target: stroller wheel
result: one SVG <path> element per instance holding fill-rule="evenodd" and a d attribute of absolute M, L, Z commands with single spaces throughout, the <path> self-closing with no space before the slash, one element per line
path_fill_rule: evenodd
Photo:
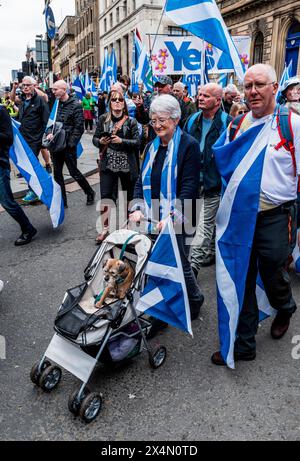
<path fill-rule="evenodd" d="M 39 367 L 41 362 L 40 360 L 36 362 L 35 362 L 31 369 L 30 374 L 30 378 L 32 382 L 38 386 L 39 386 L 39 381 L 41 374 L 45 369 L 51 365 L 51 364 L 49 361 L 45 360 L 42 365 L 40 374 L 39 371 Z"/>
<path fill-rule="evenodd" d="M 93 421 L 96 418 L 100 411 L 102 407 L 102 397 L 98 394 L 94 392 L 88 395 L 83 401 L 80 408 L 79 415 L 84 422 L 89 423 Z"/>
<path fill-rule="evenodd" d="M 44 370 L 40 377 L 39 382 L 40 387 L 45 391 L 48 392 L 52 391 L 59 383 L 61 379 L 62 373 L 61 369 L 55 365 L 51 365 Z"/>
<path fill-rule="evenodd" d="M 80 407 L 83 401 L 91 392 L 89 388 L 85 387 L 81 395 L 80 399 L 78 399 L 79 389 L 73 392 L 70 396 L 68 402 L 68 407 L 70 412 L 76 417 L 79 413 Z"/>
<path fill-rule="evenodd" d="M 165 347 L 163 346 L 159 346 L 149 357 L 149 362 L 150 366 L 154 369 L 156 369 L 161 366 L 164 362 L 165 361 L 167 352 Z"/>

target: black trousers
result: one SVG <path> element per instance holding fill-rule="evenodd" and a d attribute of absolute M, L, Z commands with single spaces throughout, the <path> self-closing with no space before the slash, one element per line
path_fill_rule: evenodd
<path fill-rule="evenodd" d="M 93 119 L 89 120 L 87 119 L 86 118 L 84 122 L 85 124 L 85 128 L 87 131 L 88 127 L 91 131 L 93 128 Z"/>
<path fill-rule="evenodd" d="M 120 179 L 121 183 L 122 190 L 127 192 L 127 196 L 128 202 L 132 200 L 134 191 L 135 181 L 132 180 L 130 172 L 128 173 L 117 172 L 113 172 L 107 169 L 100 172 L 100 193 L 101 199 L 111 199 L 116 202 L 118 195 L 118 179 Z"/>
<path fill-rule="evenodd" d="M 294 313 L 297 307 L 291 293 L 290 278 L 286 270 L 286 262 L 291 250 L 291 242 L 295 241 L 297 205 L 288 203 L 272 210 L 258 213 L 253 244 L 247 276 L 244 299 L 237 330 L 237 338 L 235 344 L 235 351 L 241 353 L 249 353 L 254 352 L 256 347 L 255 336 L 257 332 L 259 320 L 259 316 L 256 295 L 256 281 L 258 269 L 263 282 L 266 294 L 272 307 L 278 311 L 285 312 L 289 314 Z"/>
<path fill-rule="evenodd" d="M 86 195 L 93 193 L 93 190 L 86 179 L 81 172 L 77 169 L 77 156 L 76 152 L 72 153 L 67 151 L 63 151 L 58 153 L 52 154 L 53 167 L 54 171 L 54 178 L 56 182 L 60 185 L 65 206 L 67 203 L 67 199 L 65 186 L 63 174 L 63 167 L 65 163 L 72 178 L 78 183 Z"/>

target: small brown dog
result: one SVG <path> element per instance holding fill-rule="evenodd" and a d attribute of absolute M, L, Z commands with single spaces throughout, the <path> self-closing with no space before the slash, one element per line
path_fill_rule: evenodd
<path fill-rule="evenodd" d="M 103 307 L 104 300 L 108 305 L 118 299 L 123 299 L 130 287 L 134 278 L 135 273 L 134 270 L 128 262 L 117 259 L 109 259 L 103 262 L 104 283 L 105 287 L 101 297 L 99 301 L 95 305 L 95 307 L 99 308 Z"/>

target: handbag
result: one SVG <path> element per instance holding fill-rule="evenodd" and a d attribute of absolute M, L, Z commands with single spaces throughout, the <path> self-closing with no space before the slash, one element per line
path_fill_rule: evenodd
<path fill-rule="evenodd" d="M 54 126 L 52 131 L 53 137 L 51 140 L 47 139 L 49 132 L 44 133 L 42 140 L 42 145 L 43 147 L 48 149 L 51 153 L 55 153 L 63 151 L 66 147 L 66 132 L 63 128 L 63 123 L 59 122 L 54 122 Z"/>
<path fill-rule="evenodd" d="M 122 127 L 128 118 L 129 118 L 126 114 L 120 121 L 116 123 L 112 130 L 112 135 L 116 135 L 116 134 Z M 97 161 L 99 168 L 99 172 L 100 170 L 100 165 L 107 151 L 108 147 L 108 145 L 104 145 L 100 147 L 99 152 L 99 159 L 97 159 Z"/>

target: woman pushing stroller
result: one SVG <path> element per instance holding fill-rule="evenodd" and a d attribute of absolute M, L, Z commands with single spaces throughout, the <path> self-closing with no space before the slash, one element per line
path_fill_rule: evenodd
<path fill-rule="evenodd" d="M 199 193 L 200 161 L 200 152 L 198 142 L 189 135 L 181 131 L 178 125 L 181 115 L 180 107 L 176 98 L 170 95 L 163 95 L 154 99 L 150 107 L 150 123 L 157 136 L 147 147 L 141 173 L 136 183 L 133 196 L 135 204 L 131 209 L 130 220 L 134 222 L 140 222 L 144 217 L 148 219 L 153 217 L 155 209 L 160 214 L 158 228 L 159 232 L 163 228 L 164 222 L 171 213 L 174 217 L 176 236 L 184 274 L 191 311 L 191 320 L 196 319 L 199 315 L 204 298 L 200 290 L 188 259 L 188 250 L 186 229 L 183 223 L 186 219 L 184 213 L 195 223 L 196 200 Z M 165 322 L 156 319 L 151 330 L 152 334 L 157 330 L 166 326 Z M 187 213 L 187 203 L 191 205 L 191 213 Z"/>

